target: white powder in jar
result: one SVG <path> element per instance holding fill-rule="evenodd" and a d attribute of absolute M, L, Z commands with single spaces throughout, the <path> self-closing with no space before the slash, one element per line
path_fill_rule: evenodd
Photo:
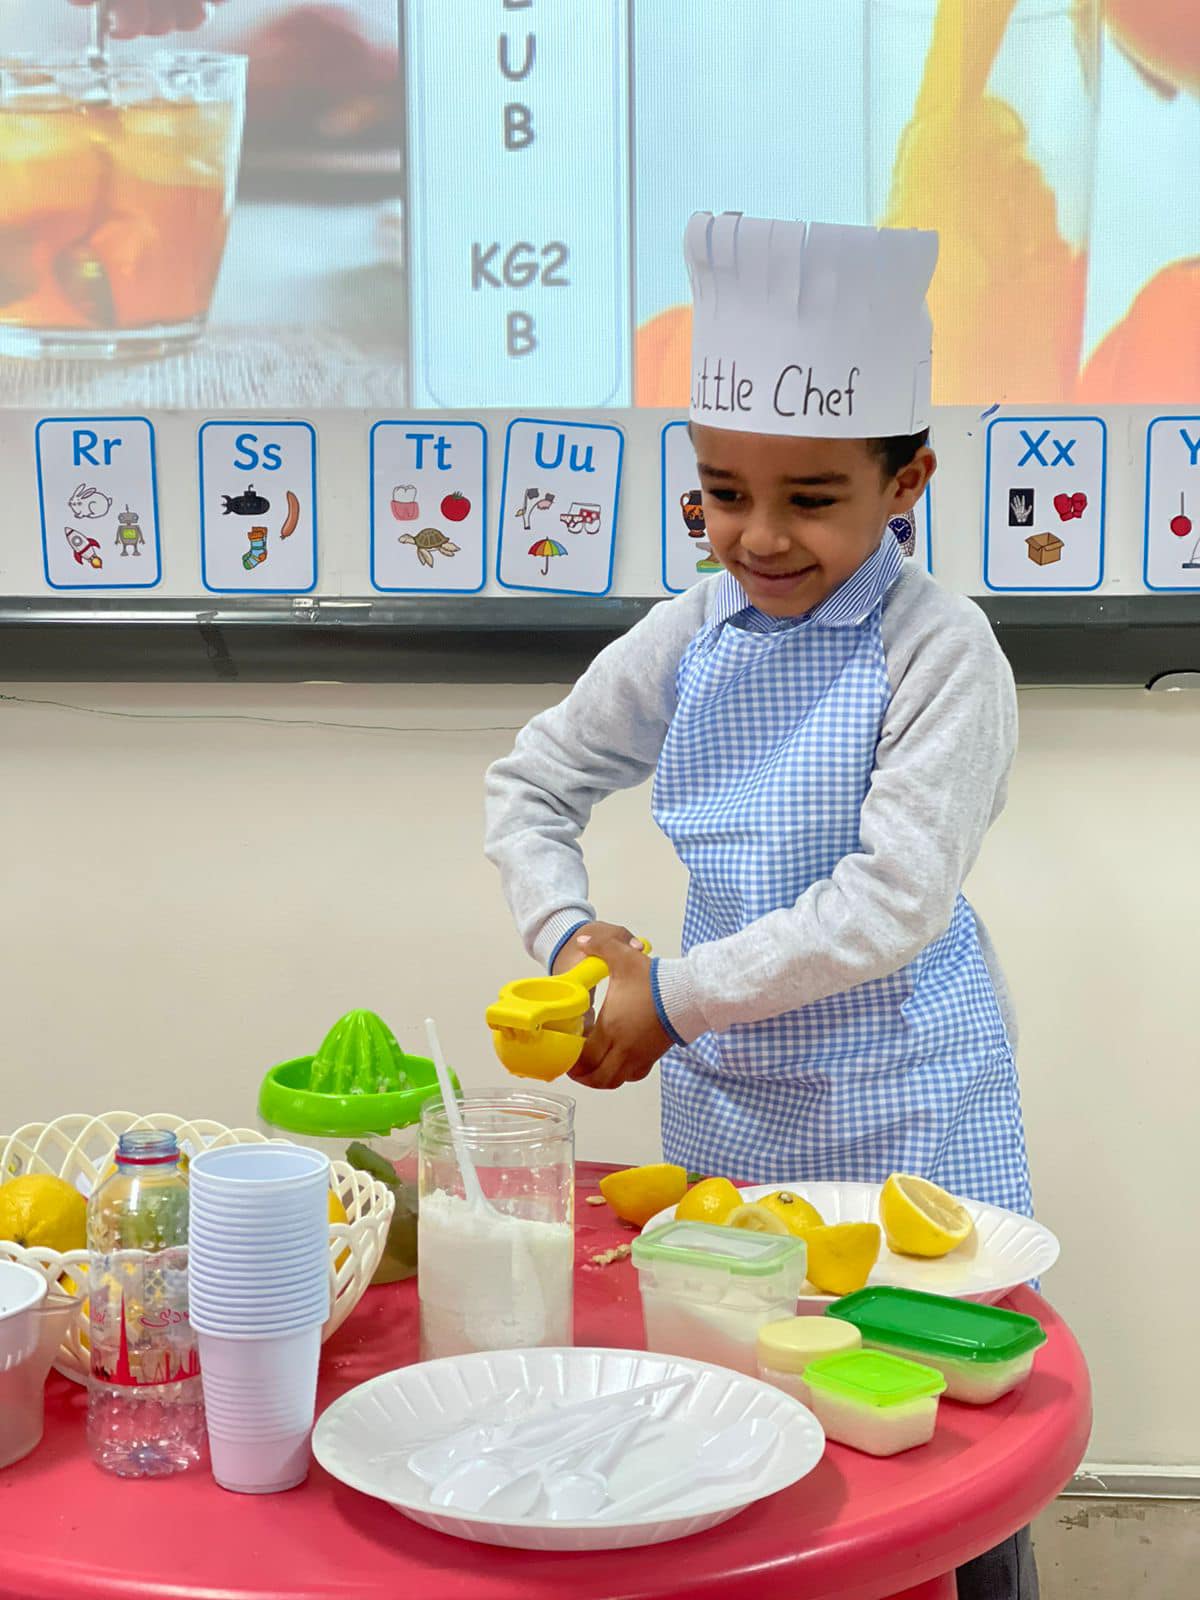
<path fill-rule="evenodd" d="M 573 1341 L 573 1235 L 569 1225 L 522 1218 L 499 1212 L 474 1210 L 465 1199 L 439 1190 L 421 1199 L 418 1228 L 422 1360 L 487 1350 L 570 1345 Z"/>

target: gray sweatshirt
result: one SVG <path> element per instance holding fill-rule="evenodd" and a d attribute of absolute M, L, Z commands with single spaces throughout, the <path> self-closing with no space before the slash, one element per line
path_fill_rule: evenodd
<path fill-rule="evenodd" d="M 948 593 L 909 561 L 885 597 L 881 631 L 892 695 L 881 730 L 869 791 L 862 807 L 859 849 L 843 857 L 828 878 L 811 885 L 792 906 L 769 913 L 730 937 L 698 945 L 683 958 L 659 960 L 656 986 L 667 1020 L 681 1041 L 770 1018 L 898 971 L 947 930 L 955 904 L 987 830 L 1002 809 L 1016 740 L 1016 699 L 1011 671 L 982 612 L 969 599 Z M 486 779 L 486 852 L 501 874 L 503 890 L 527 950 L 543 966 L 575 927 L 596 919 L 580 839 L 595 805 L 612 792 L 642 783 L 655 768 L 675 708 L 677 673 L 684 650 L 711 615 L 718 579 L 709 579 L 655 610 L 600 654 L 561 703 L 534 718 L 519 735 L 512 753 L 491 766 Z M 980 941 L 1015 1048 L 1014 1018 L 990 942 L 980 926 Z"/>

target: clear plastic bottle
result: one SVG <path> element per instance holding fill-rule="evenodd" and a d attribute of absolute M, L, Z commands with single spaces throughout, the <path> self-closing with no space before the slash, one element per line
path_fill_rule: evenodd
<path fill-rule="evenodd" d="M 91 1361 L 88 1414 L 88 1444 L 97 1466 L 124 1477 L 162 1476 L 189 1469 L 204 1458 L 206 1446 L 202 1392 L 195 1336 L 188 1318 L 187 1276 L 188 1190 L 174 1133 L 143 1129 L 121 1135 L 114 1170 L 96 1189 L 88 1204 L 88 1244 L 91 1255 L 88 1285 Z"/>

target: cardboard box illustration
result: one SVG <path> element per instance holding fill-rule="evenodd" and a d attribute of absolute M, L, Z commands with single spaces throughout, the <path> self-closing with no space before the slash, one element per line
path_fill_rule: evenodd
<path fill-rule="evenodd" d="M 1044 566 L 1060 561 L 1065 542 L 1052 533 L 1045 532 L 1029 537 L 1026 541 L 1029 559 L 1036 565 Z"/>

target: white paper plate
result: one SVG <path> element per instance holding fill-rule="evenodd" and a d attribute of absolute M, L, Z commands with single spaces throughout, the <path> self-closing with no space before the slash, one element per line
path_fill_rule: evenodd
<path fill-rule="evenodd" d="M 975 1234 L 965 1245 L 940 1260 L 925 1260 L 892 1254 L 884 1240 L 879 1259 L 869 1278 L 872 1285 L 889 1285 L 990 1304 L 1005 1298 L 1015 1287 L 1045 1275 L 1059 1258 L 1060 1246 L 1056 1236 L 1041 1224 L 1003 1209 L 968 1199 L 960 1200 L 975 1221 Z M 827 1224 L 879 1221 L 879 1201 L 883 1185 L 857 1182 L 784 1182 L 742 1188 L 744 1202 L 755 1201 L 787 1188 L 813 1203 Z M 805 1294 L 797 1308 L 802 1312 L 822 1313 L 835 1297 Z M 674 1218 L 675 1208 L 668 1208 L 650 1220 L 643 1231 L 648 1232 Z"/>
<path fill-rule="evenodd" d="M 810 1410 L 777 1389 L 723 1368 L 639 1351 L 550 1348 L 449 1357 L 383 1374 L 336 1400 L 320 1417 L 313 1435 L 313 1453 L 328 1473 L 357 1490 L 383 1500 L 418 1523 L 450 1535 L 484 1543 L 540 1550 L 586 1550 L 643 1546 L 692 1535 L 723 1522 L 751 1504 L 793 1484 L 811 1472 L 824 1454 L 824 1433 Z M 767 1417 L 780 1428 L 780 1441 L 749 1481 L 700 1484 L 636 1520 L 571 1523 L 528 1518 L 502 1523 L 430 1506 L 428 1487 L 396 1455 L 406 1441 L 468 1425 L 518 1390 L 530 1401 L 515 1401 L 506 1414 L 515 1417 L 562 1402 L 580 1401 L 685 1374 L 698 1379 L 661 1421 L 610 1470 L 609 1481 L 614 1500 L 677 1473 L 700 1441 L 717 1425 Z"/>

